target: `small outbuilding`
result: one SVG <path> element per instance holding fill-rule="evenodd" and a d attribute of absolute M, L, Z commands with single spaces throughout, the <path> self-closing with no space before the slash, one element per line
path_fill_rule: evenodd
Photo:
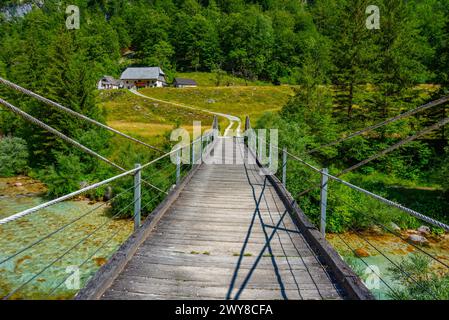
<path fill-rule="evenodd" d="M 181 78 L 175 78 L 173 83 L 174 87 L 179 88 L 193 87 L 197 87 L 198 86 L 195 80 L 191 79 Z"/>
<path fill-rule="evenodd" d="M 111 76 L 103 76 L 101 80 L 98 82 L 97 87 L 99 90 L 118 89 L 122 87 L 122 85 L 121 81 L 116 79 Z"/>

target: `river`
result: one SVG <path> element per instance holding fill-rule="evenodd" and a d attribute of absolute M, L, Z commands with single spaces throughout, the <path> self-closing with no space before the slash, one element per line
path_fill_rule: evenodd
<path fill-rule="evenodd" d="M 401 288 L 400 284 L 393 280 L 391 269 L 397 269 L 396 265 L 413 254 L 423 254 L 420 250 L 406 241 L 390 233 L 370 232 L 356 233 L 349 232 L 341 234 L 328 234 L 326 238 L 343 258 L 354 270 L 362 279 L 377 299 L 391 299 L 394 292 Z M 449 264 L 449 234 L 439 236 L 428 236 L 429 246 L 418 247 L 446 264 Z M 433 260 L 430 265 L 433 271 L 440 273 L 447 272 L 447 268 L 438 262 Z M 405 231 L 402 231 L 402 238 L 406 239 Z"/>
<path fill-rule="evenodd" d="M 101 202 L 93 203 L 79 199 L 58 204 L 29 215 L 18 220 L 0 226 L 0 298 L 13 292 L 12 299 L 64 299 L 71 298 L 86 282 L 108 259 L 129 236 L 132 232 L 134 226 L 130 220 L 113 220 L 106 216 L 107 205 Z M 37 182 L 25 177 L 11 179 L 0 178 L 0 219 L 45 202 L 42 193 L 45 187 Z M 83 217 L 46 239 L 39 242 L 43 238 L 83 215 Z M 2 263 L 2 261 L 14 255 L 14 257 Z M 21 252 L 25 248 L 30 247 L 34 243 L 33 247 Z"/>

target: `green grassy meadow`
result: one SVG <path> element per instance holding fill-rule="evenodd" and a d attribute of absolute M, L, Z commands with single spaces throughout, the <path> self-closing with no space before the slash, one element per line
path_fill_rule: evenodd
<path fill-rule="evenodd" d="M 98 91 L 97 103 L 106 114 L 108 124 L 114 128 L 149 142 L 157 144 L 161 137 L 176 127 L 181 127 L 191 132 L 193 121 L 201 121 L 204 127 L 210 127 L 213 120 L 213 115 L 203 110 L 228 114 L 239 117 L 243 121 L 248 114 L 254 124 L 264 112 L 274 112 L 280 110 L 294 94 L 294 88 L 289 86 L 256 85 L 256 83 L 246 86 L 243 79 L 228 77 L 233 80 L 233 86 L 214 86 L 214 75 L 210 73 L 183 73 L 176 76 L 194 78 L 200 85 L 196 88 L 150 88 L 138 90 L 140 93 L 153 98 L 189 106 L 184 107 L 143 98 L 133 94 L 126 90 Z M 229 123 L 227 119 L 219 116 L 219 123 L 222 130 L 227 127 Z"/>

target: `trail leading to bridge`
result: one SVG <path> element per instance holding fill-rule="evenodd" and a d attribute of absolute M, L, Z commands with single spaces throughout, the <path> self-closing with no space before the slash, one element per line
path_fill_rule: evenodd
<path fill-rule="evenodd" d="M 179 103 L 163 100 L 148 96 L 141 93 L 134 89 L 130 89 L 129 91 L 134 94 L 141 97 L 162 103 L 174 105 L 179 107 L 186 108 L 207 113 L 215 115 L 226 118 L 229 122 L 228 126 L 224 132 L 224 136 L 230 136 L 231 130 L 235 123 L 237 123 L 237 127 L 235 131 L 237 136 L 240 136 L 241 128 L 241 122 L 240 118 L 232 115 L 216 112 L 211 111 L 206 109 L 203 109 Z"/>

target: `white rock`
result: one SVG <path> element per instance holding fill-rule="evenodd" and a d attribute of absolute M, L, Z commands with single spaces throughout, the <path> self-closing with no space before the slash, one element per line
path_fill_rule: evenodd
<path fill-rule="evenodd" d="M 413 243 L 416 244 L 423 245 L 428 243 L 428 240 L 424 237 L 419 235 L 411 234 L 413 235 L 409 235 L 408 240 Z"/>
<path fill-rule="evenodd" d="M 397 225 L 395 223 L 391 222 L 390 225 L 391 229 L 393 229 L 393 231 L 401 231 L 401 228 Z"/>
<path fill-rule="evenodd" d="M 421 226 L 416 230 L 422 234 L 430 234 L 431 231 L 429 227 L 427 226 L 423 226 L 425 225 Z"/>
<path fill-rule="evenodd" d="M 24 185 L 23 184 L 19 182 L 18 182 L 14 183 L 15 188 L 16 187 L 20 187 Z"/>

